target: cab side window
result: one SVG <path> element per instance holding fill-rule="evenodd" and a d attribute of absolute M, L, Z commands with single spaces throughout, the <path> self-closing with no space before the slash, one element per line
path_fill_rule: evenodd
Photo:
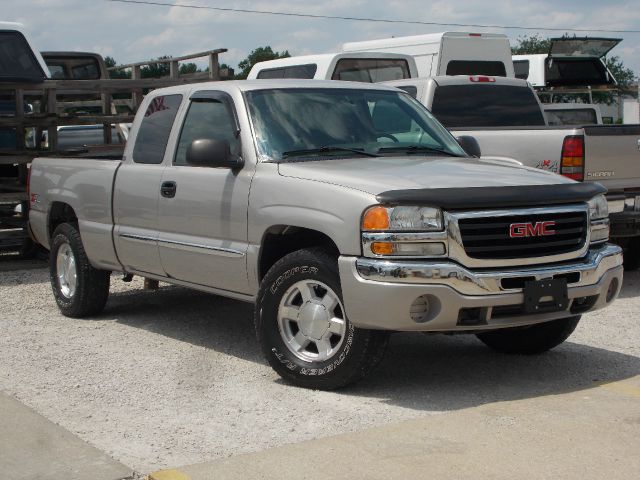
<path fill-rule="evenodd" d="M 239 155 L 240 147 L 237 129 L 232 112 L 226 103 L 218 99 L 201 98 L 192 100 L 185 118 L 177 146 L 174 165 L 188 165 L 186 161 L 186 152 L 190 144 L 196 139 L 207 139 L 228 140 L 232 154 Z"/>
<path fill-rule="evenodd" d="M 136 163 L 153 164 L 158 164 L 162 163 L 169 137 L 177 112 L 182 100 L 182 95 L 167 95 L 155 97 L 148 106 L 141 124 L 137 135 L 133 153 L 133 161 Z"/>

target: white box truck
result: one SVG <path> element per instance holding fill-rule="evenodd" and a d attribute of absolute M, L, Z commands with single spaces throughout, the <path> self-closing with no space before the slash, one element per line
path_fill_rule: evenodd
<path fill-rule="evenodd" d="M 514 77 L 513 65 L 508 37 L 503 34 L 471 33 L 461 32 L 444 32 L 439 33 L 411 36 L 395 37 L 368 41 L 350 42 L 343 44 L 343 52 L 365 52 L 369 51 L 408 54 L 414 57 L 416 61 L 420 78 L 442 75 L 486 75 L 493 76 Z"/>

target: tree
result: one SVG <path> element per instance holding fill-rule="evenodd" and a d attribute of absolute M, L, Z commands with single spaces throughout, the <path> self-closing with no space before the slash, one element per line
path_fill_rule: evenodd
<path fill-rule="evenodd" d="M 127 70 L 113 70 L 109 72 L 110 78 L 115 79 L 126 79 L 131 78 L 131 72 Z M 104 60 L 107 68 L 115 67 L 117 64 L 116 60 L 112 56 L 108 56 L 104 58 Z"/>
<path fill-rule="evenodd" d="M 513 55 L 534 54 L 545 54 L 549 52 L 550 45 L 550 41 L 551 40 L 539 37 L 536 33 L 536 35 L 528 36 L 527 35 L 518 37 L 518 44 L 510 49 Z"/>
<path fill-rule="evenodd" d="M 169 63 L 151 63 L 145 66 L 142 66 L 140 70 L 141 78 L 157 78 L 170 75 L 170 67 Z M 157 60 L 167 60 L 171 58 L 171 56 L 165 56 L 157 57 Z"/>
<path fill-rule="evenodd" d="M 253 50 L 248 56 L 248 57 L 239 62 L 238 66 L 241 71 L 236 75 L 235 79 L 246 79 L 253 65 L 259 62 L 276 59 L 290 57 L 288 50 L 281 52 L 274 52 L 270 46 L 266 46 L 264 47 L 259 47 Z"/>
<path fill-rule="evenodd" d="M 184 74 L 191 74 L 196 73 L 201 71 L 201 69 L 199 69 L 195 63 L 194 63 L 188 62 L 190 63 L 184 63 L 180 65 L 179 70 L 179 74 L 183 75 Z"/>

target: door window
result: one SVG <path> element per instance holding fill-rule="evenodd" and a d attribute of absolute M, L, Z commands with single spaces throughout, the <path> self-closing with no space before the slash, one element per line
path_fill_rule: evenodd
<path fill-rule="evenodd" d="M 218 99 L 200 98 L 192 101 L 184 121 L 177 148 L 174 161 L 174 165 L 187 165 L 186 158 L 186 152 L 192 141 L 199 139 L 205 139 L 228 140 L 232 154 L 239 154 L 239 141 L 237 129 L 231 110 L 227 103 Z"/>

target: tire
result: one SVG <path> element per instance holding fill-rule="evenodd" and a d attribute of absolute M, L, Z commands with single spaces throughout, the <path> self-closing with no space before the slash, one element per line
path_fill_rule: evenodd
<path fill-rule="evenodd" d="M 272 266 L 262 281 L 255 310 L 255 322 L 257 337 L 263 352 L 273 369 L 285 380 L 300 387 L 322 390 L 330 390 L 346 386 L 363 378 L 381 361 L 388 343 L 389 332 L 355 328 L 345 315 L 336 258 L 321 248 L 310 248 L 288 254 Z"/>
<path fill-rule="evenodd" d="M 59 308 L 63 315 L 70 317 L 77 318 L 98 314 L 103 310 L 109 294 L 110 272 L 96 269 L 92 267 L 85 252 L 77 226 L 65 223 L 58 226 L 55 230 L 52 237 L 50 255 L 50 279 L 54 296 Z"/>
<path fill-rule="evenodd" d="M 581 316 L 573 316 L 526 327 L 495 330 L 477 334 L 477 337 L 485 344 L 491 348 L 501 353 L 531 355 L 543 353 L 563 343 L 574 331 L 580 320 Z"/>

